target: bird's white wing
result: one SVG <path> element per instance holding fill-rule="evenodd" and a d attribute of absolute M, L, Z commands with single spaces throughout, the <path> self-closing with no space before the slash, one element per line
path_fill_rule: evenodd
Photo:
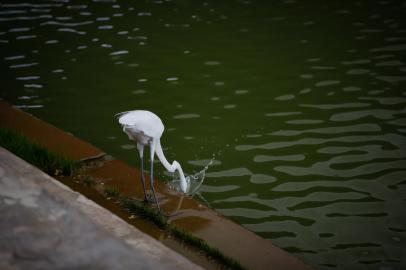
<path fill-rule="evenodd" d="M 119 114 L 119 123 L 124 126 L 136 128 L 138 132 L 143 132 L 144 134 L 153 138 L 159 139 L 164 131 L 164 127 L 160 118 L 153 113 L 149 111 L 139 110 L 135 110 L 133 111 L 124 112 Z"/>

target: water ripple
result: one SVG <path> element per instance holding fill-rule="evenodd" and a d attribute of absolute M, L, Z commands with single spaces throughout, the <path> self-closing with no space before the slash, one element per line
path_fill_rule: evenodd
<path fill-rule="evenodd" d="M 393 60 L 391 61 L 387 61 L 381 62 L 374 64 L 378 67 L 383 67 L 381 66 L 386 67 L 391 66 L 395 67 L 402 66 L 405 64 L 402 62 L 397 60 Z"/>
<path fill-rule="evenodd" d="M 0 21 L 27 21 L 41 19 L 50 19 L 53 17 L 50 15 L 39 15 L 37 16 L 24 16 L 14 17 L 4 18 L 0 18 Z"/>
<path fill-rule="evenodd" d="M 294 99 L 295 97 L 294 95 L 290 94 L 288 95 L 284 95 L 276 97 L 275 100 L 281 101 L 285 101 Z"/>
<path fill-rule="evenodd" d="M 354 65 L 367 64 L 371 63 L 371 60 L 367 59 L 359 59 L 361 60 L 356 60 L 346 61 L 340 62 L 344 65 Z"/>
<path fill-rule="evenodd" d="M 293 120 L 289 120 L 284 123 L 295 125 L 307 125 L 320 124 L 324 122 L 323 120 L 315 119 L 295 119 Z"/>
<path fill-rule="evenodd" d="M 26 81 L 32 80 L 36 80 L 40 79 L 40 76 L 24 76 L 22 77 L 18 77 L 15 79 L 19 80 Z"/>
<path fill-rule="evenodd" d="M 279 136 L 295 136 L 307 133 L 326 134 L 338 134 L 343 133 L 366 132 L 378 132 L 382 130 L 380 126 L 376 124 L 357 124 L 359 125 L 345 126 L 338 126 L 323 128 L 308 129 L 294 130 L 281 130 L 274 132 L 268 134 L 268 135 Z"/>
<path fill-rule="evenodd" d="M 56 30 L 59 32 L 65 32 L 74 33 L 80 35 L 84 35 L 87 33 L 84 31 L 80 31 L 70 28 L 60 28 Z"/>
<path fill-rule="evenodd" d="M 275 210 L 263 210 L 244 208 L 234 208 L 228 209 L 218 208 L 215 210 L 227 216 L 241 217 L 255 219 L 265 218 L 275 214 Z"/>
<path fill-rule="evenodd" d="M 284 112 L 270 113 L 266 113 L 265 116 L 270 117 L 281 117 L 285 116 L 298 115 L 303 113 L 301 112 L 296 111 L 294 112 Z"/>
<path fill-rule="evenodd" d="M 31 30 L 31 28 L 27 27 L 20 27 L 16 28 L 13 28 L 9 29 L 10 34 L 11 33 L 18 32 L 26 32 Z"/>
<path fill-rule="evenodd" d="M 10 65 L 11 70 L 12 69 L 23 68 L 35 66 L 39 64 L 40 63 L 35 62 L 34 63 L 30 63 L 20 64 Z"/>
<path fill-rule="evenodd" d="M 351 69 L 347 71 L 346 74 L 353 75 L 360 75 L 369 73 L 371 71 L 368 69 Z"/>
<path fill-rule="evenodd" d="M 252 172 L 246 168 L 234 168 L 236 169 L 224 170 L 225 171 L 210 172 L 205 174 L 207 175 L 205 176 L 214 178 L 213 177 L 217 178 L 224 177 L 236 177 L 241 176 L 252 175 Z"/>
<path fill-rule="evenodd" d="M 254 162 L 258 162 L 260 163 L 264 162 L 277 161 L 301 161 L 305 159 L 305 156 L 300 154 L 298 155 L 287 155 L 279 156 L 261 155 L 256 155 L 254 158 Z"/>
<path fill-rule="evenodd" d="M 314 175 L 334 177 L 356 177 L 358 176 L 372 174 L 391 169 L 400 169 L 406 167 L 406 160 L 399 160 L 384 162 L 380 162 L 370 163 L 363 165 L 357 167 L 353 169 L 344 169 L 340 170 L 334 169 L 330 167 L 332 164 L 336 164 L 334 158 L 330 161 L 324 162 L 317 162 L 310 167 L 288 166 L 280 166 L 274 167 L 274 170 L 293 176 L 305 176 Z M 354 160 L 357 161 L 357 159 Z"/>
<path fill-rule="evenodd" d="M 173 118 L 176 119 L 187 119 L 198 118 L 201 116 L 198 114 L 192 113 L 190 114 L 184 114 L 174 115 Z"/>
<path fill-rule="evenodd" d="M 380 80 L 390 83 L 396 83 L 404 81 L 406 81 L 406 76 L 379 76 L 375 77 L 379 80 Z"/>
<path fill-rule="evenodd" d="M 264 174 L 252 174 L 249 180 L 251 183 L 256 184 L 267 184 L 272 183 L 277 181 L 277 178 L 273 176 Z"/>
<path fill-rule="evenodd" d="M 237 185 L 228 185 L 214 186 L 210 186 L 206 184 L 205 184 L 201 186 L 199 190 L 200 192 L 215 193 L 220 193 L 227 192 L 239 189 L 241 187 Z"/>
<path fill-rule="evenodd" d="M 130 52 L 126 50 L 119 50 L 121 51 L 117 51 L 110 53 L 111 56 L 115 56 L 120 55 L 127 54 Z"/>
<path fill-rule="evenodd" d="M 370 49 L 371 52 L 393 52 L 402 51 L 406 50 L 406 44 L 398 44 L 396 45 L 391 45 L 379 48 Z"/>
<path fill-rule="evenodd" d="M 61 7 L 64 5 L 62 4 L 40 4 L 22 3 L 12 3 L 14 4 L 6 3 L 2 3 L 2 7 L 5 8 L 14 8 L 23 7 L 38 8 L 42 8 L 57 7 Z"/>
<path fill-rule="evenodd" d="M 9 56 L 4 58 L 4 60 L 13 60 L 24 59 L 25 57 L 25 55 L 15 55 L 13 56 Z"/>
<path fill-rule="evenodd" d="M 320 138 L 303 138 L 293 141 L 288 141 L 272 142 L 263 144 L 255 145 L 238 145 L 234 148 L 238 151 L 247 151 L 257 149 L 264 149 L 268 150 L 273 149 L 277 149 L 295 146 L 300 145 L 320 145 L 329 142 L 341 142 L 350 143 L 361 142 L 365 143 L 369 141 L 376 141 L 385 142 L 401 148 L 399 145 L 406 144 L 406 137 L 398 134 L 388 133 L 389 134 L 377 135 L 351 136 L 338 137 L 334 137 L 326 139 Z"/>
<path fill-rule="evenodd" d="M 378 101 L 380 104 L 385 105 L 392 105 L 406 103 L 406 98 L 402 97 L 359 97 L 360 100 L 371 100 Z"/>
<path fill-rule="evenodd" d="M 28 12 L 24 10 L 3 10 L 1 11 L 0 12 L 0 16 L 7 15 L 22 14 L 24 14 Z"/>
<path fill-rule="evenodd" d="M 62 26 L 69 27 L 73 27 L 85 25 L 91 24 L 94 22 L 92 21 L 88 21 L 73 23 L 66 23 L 55 21 L 47 21 L 40 24 L 41 26 L 52 25 Z"/>
<path fill-rule="evenodd" d="M 325 188 L 337 187 L 344 188 L 353 188 L 351 189 L 367 192 L 380 199 L 385 200 L 389 200 L 393 195 L 392 193 L 388 193 L 388 189 L 392 189 L 402 182 L 406 179 L 406 170 L 402 170 L 384 174 L 376 179 L 378 181 L 371 181 L 371 179 L 353 179 L 345 181 L 341 179 L 334 180 L 317 181 L 295 182 L 290 182 L 282 183 L 272 189 L 273 191 L 282 192 L 294 192 L 305 191 L 310 189 L 316 186 L 318 187 Z M 346 213 L 353 213 L 357 211 L 361 211 L 364 213 L 370 211 L 375 211 L 376 207 L 372 208 L 366 207 L 359 209 L 352 209 L 349 207 Z"/>
<path fill-rule="evenodd" d="M 340 81 L 336 80 L 327 80 L 325 81 L 321 81 L 316 83 L 315 86 L 317 87 L 321 87 L 335 85 L 340 84 Z"/>
<path fill-rule="evenodd" d="M 21 40 L 34 39 L 38 37 L 35 35 L 20 35 L 22 36 L 18 36 L 17 35 L 16 40 Z"/>
<path fill-rule="evenodd" d="M 190 160 L 186 162 L 188 163 L 197 166 L 207 166 L 210 162 L 210 166 L 213 166 L 222 164 L 222 162 L 218 160 L 212 159 L 201 159 L 199 160 Z M 207 176 L 207 173 L 206 174 Z"/>
<path fill-rule="evenodd" d="M 356 111 L 337 113 L 331 116 L 330 119 L 332 121 L 336 121 L 340 122 L 347 121 L 351 121 L 358 120 L 365 117 L 371 116 L 377 119 L 381 119 L 385 120 L 392 119 L 396 116 L 394 115 L 402 114 L 406 113 L 406 108 L 405 108 L 401 110 L 396 110 L 376 109 L 370 110 Z"/>

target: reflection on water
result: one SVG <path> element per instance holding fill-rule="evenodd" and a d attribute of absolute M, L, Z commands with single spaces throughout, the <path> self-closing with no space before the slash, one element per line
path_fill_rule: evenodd
<path fill-rule="evenodd" d="M 82 3 L 74 0 L 54 1 L 3 1 L 0 7 L 0 39 L 1 97 L 34 114 L 93 143 L 106 151 L 135 165 L 139 162 L 136 150 L 127 141 L 114 121 L 114 112 L 135 109 L 147 109 L 161 115 L 167 127 L 163 144 L 171 146 L 169 159 L 179 160 L 188 174 L 199 172 L 194 195 L 225 215 L 301 258 L 318 269 L 400 269 L 406 267 L 405 255 L 406 218 L 404 214 L 406 195 L 406 65 L 405 1 L 264 1 L 159 1 L 95 0 Z M 214 155 L 210 169 L 204 169 Z M 159 177 L 167 179 L 162 169 Z"/>

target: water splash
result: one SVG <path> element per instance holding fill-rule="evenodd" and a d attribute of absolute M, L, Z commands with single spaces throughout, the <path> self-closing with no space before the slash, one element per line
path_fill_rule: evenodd
<path fill-rule="evenodd" d="M 205 167 L 197 173 L 187 176 L 186 179 L 189 183 L 186 194 L 189 196 L 194 196 L 198 191 L 201 185 L 202 185 L 206 175 L 206 172 L 210 166 L 211 165 L 212 165 L 215 159 L 214 156 Z M 180 185 L 180 181 L 181 180 L 178 179 L 171 181 L 167 185 L 172 189 L 181 192 Z"/>

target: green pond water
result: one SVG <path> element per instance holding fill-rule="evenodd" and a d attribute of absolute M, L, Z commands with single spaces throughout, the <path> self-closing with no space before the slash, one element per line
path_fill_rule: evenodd
<path fill-rule="evenodd" d="M 136 109 L 147 109 L 162 117 L 166 129 L 161 140 L 168 160 L 178 160 L 187 174 L 199 171 L 212 159 L 206 178 L 197 196 L 213 208 L 241 225 L 278 245 L 318 269 L 406 269 L 406 22 L 406 1 L 323 1 L 319 0 L 253 1 L 111 1 L 107 0 L 93 1 L 5 1 L 0 3 L 0 97 L 29 112 L 88 141 L 116 157 L 138 166 L 138 154 L 134 145 L 121 130 L 114 116 L 118 112 Z M 172 180 L 157 163 L 157 177 Z"/>

